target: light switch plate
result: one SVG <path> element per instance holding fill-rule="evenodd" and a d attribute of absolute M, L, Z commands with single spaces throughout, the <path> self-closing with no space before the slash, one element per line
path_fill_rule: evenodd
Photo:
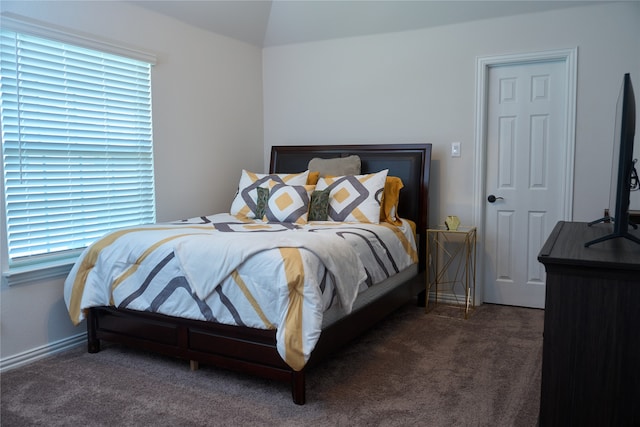
<path fill-rule="evenodd" d="M 460 142 L 452 142 L 451 145 L 451 157 L 460 157 L 461 155 L 461 146 Z"/>

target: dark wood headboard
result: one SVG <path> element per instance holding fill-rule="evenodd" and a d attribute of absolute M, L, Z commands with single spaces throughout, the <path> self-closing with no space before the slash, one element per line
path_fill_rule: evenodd
<path fill-rule="evenodd" d="M 313 157 L 327 158 L 345 157 L 351 155 L 358 155 L 361 160 L 361 173 L 373 173 L 385 169 L 389 169 L 388 176 L 396 176 L 402 179 L 404 186 L 401 192 L 398 213 L 401 217 L 412 220 L 416 223 L 416 231 L 419 236 L 419 249 L 421 270 L 425 266 L 424 262 L 426 237 L 425 233 L 428 223 L 428 200 L 431 157 L 432 144 L 383 144 L 381 145 L 352 145 L 334 146 L 330 145 L 314 146 L 273 146 L 271 150 L 270 173 L 292 173 L 304 171 L 308 168 L 308 163 Z"/>

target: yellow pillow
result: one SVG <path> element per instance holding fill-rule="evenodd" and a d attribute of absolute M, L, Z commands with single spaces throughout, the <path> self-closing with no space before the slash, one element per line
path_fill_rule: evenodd
<path fill-rule="evenodd" d="M 310 171 L 308 176 L 307 179 L 307 185 L 317 185 L 318 180 L 320 176 L 320 172 L 318 171 Z"/>
<path fill-rule="evenodd" d="M 398 216 L 397 212 L 400 192 L 404 185 L 399 177 L 387 176 L 384 187 L 380 213 L 380 222 L 387 222 L 396 225 L 401 225 L 402 223 Z"/>

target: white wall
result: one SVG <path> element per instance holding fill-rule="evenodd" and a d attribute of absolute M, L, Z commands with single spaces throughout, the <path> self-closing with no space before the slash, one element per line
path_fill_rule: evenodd
<path fill-rule="evenodd" d="M 624 72 L 630 72 L 640 89 L 640 2 L 589 6 L 412 31 L 267 48 L 263 52 L 265 149 L 278 144 L 323 144 L 426 142 L 434 143 L 433 160 L 430 225 L 442 223 L 446 215 L 458 215 L 464 223 L 470 223 L 473 213 L 475 80 L 475 61 L 478 56 L 485 56 L 578 47 L 578 76 L 574 221 L 599 219 L 608 202 L 615 105 Z M 449 152 L 452 141 L 462 141 L 462 158 L 451 158 Z M 635 204 L 640 209 L 640 198 L 635 198 Z"/>
<path fill-rule="evenodd" d="M 240 175 L 241 167 L 261 172 L 263 156 L 261 49 L 248 44 L 206 32 L 124 2 L 97 1 L 85 2 L 21 2 L 1 1 L 1 10 L 15 13 L 76 31 L 155 53 L 158 60 L 152 71 L 154 151 L 156 176 L 157 218 L 161 221 L 190 217 L 228 210 Z M 0 288 L 0 355 L 3 365 L 10 365 L 41 346 L 50 346 L 68 337 L 84 332 L 84 326 L 74 328 L 69 320 L 62 297 L 63 278 L 9 287 L 3 282 Z"/>

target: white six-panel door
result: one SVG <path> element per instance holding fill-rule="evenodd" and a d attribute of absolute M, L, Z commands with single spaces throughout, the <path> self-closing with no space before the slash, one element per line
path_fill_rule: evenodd
<path fill-rule="evenodd" d="M 544 308 L 545 282 L 544 266 L 537 261 L 538 252 L 558 220 L 563 219 L 565 202 L 564 177 L 566 146 L 566 95 L 565 62 L 557 60 L 496 66 L 489 69 L 488 78 L 486 125 L 486 164 L 484 244 L 484 302 L 531 307 Z M 497 197 L 493 203 L 486 199 L 490 195 Z"/>

